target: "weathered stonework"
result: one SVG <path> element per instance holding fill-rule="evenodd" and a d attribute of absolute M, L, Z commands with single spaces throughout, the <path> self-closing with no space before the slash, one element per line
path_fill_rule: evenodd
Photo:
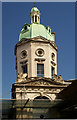
<path fill-rule="evenodd" d="M 13 87 L 12 92 L 14 88 L 14 91 L 12 96 L 15 96 L 16 99 L 28 99 L 33 100 L 37 97 L 40 96 L 44 96 L 48 98 L 50 99 L 48 100 L 52 100 L 51 101 L 55 99 L 57 94 L 61 91 L 64 90 L 62 89 L 68 86 L 68 84 L 61 79 L 60 78 L 58 79 L 41 78 L 36 77 L 34 78 L 29 78 L 25 79 L 24 77 L 19 77 L 21 78 L 17 77 L 19 78 L 17 79 L 15 84 L 13 84 Z M 57 77 L 59 77 L 58 75 Z"/>
<path fill-rule="evenodd" d="M 21 64 L 19 63 L 26 62 L 28 65 L 28 77 L 37 77 L 37 63 L 44 63 L 44 68 L 46 68 L 44 71 L 44 77 L 48 77 L 51 78 L 51 66 L 54 66 L 55 68 L 55 74 L 57 74 L 57 48 L 55 43 L 47 40 L 42 37 L 39 37 L 31 39 L 27 40 L 29 39 L 22 40 L 16 44 L 15 49 L 16 59 L 17 57 L 16 62 L 17 74 L 18 74 L 22 73 Z M 43 49 L 44 51 L 44 55 L 42 57 L 38 57 L 35 53 L 35 51 L 38 49 Z M 23 50 L 27 51 L 27 55 L 26 58 L 22 59 L 21 59 L 20 55 L 21 57 L 21 53 Z M 55 62 L 54 60 L 55 66 L 51 63 L 52 59 L 51 58 L 51 54 L 52 52 L 55 53 Z"/>
<path fill-rule="evenodd" d="M 40 110 L 40 107 L 38 110 L 38 115 L 35 108 L 32 108 L 35 106 L 31 106 L 35 100 L 36 102 L 36 99 L 47 100 L 50 102 L 53 102 L 57 97 L 58 93 L 68 86 L 69 84 L 62 79 L 61 75 L 58 76 L 57 73 L 57 51 L 58 49 L 55 42 L 55 33 L 51 32 L 51 30 L 50 26 L 45 27 L 41 24 L 40 23 L 40 14 L 39 10 L 35 7 L 33 8 L 32 9 L 30 14 L 31 18 L 31 25 L 25 23 L 19 37 L 19 41 L 15 46 L 16 64 L 16 68 L 17 76 L 16 80 L 14 84 L 12 84 L 12 99 L 14 99 L 17 101 L 16 112 L 16 116 L 17 120 L 19 118 L 40 118 L 37 116 L 40 116 L 42 113 L 43 115 L 46 110 L 46 114 L 44 115 L 47 115 L 49 108 L 46 109 L 46 106 L 44 109 Z M 30 106 L 26 106 L 28 102 L 29 102 L 32 101 L 32 103 L 28 105 L 30 105 Z M 43 108 L 43 106 L 39 106 L 41 107 Z M 41 64 L 41 68 L 40 66 Z M 22 104 L 23 102 L 23 106 Z"/>

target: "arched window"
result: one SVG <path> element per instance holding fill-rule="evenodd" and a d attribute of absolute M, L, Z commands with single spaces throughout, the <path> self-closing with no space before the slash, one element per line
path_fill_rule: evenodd
<path fill-rule="evenodd" d="M 26 25 L 24 29 L 27 30 L 27 26 Z"/>
<path fill-rule="evenodd" d="M 32 16 L 32 22 L 34 22 L 34 16 Z"/>
<path fill-rule="evenodd" d="M 55 54 L 53 52 L 51 55 L 52 60 L 54 61 L 55 59 Z"/>
<path fill-rule="evenodd" d="M 37 22 L 37 16 L 35 14 L 35 22 Z"/>

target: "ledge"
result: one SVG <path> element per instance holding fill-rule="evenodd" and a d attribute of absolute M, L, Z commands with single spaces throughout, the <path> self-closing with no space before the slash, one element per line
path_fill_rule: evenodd
<path fill-rule="evenodd" d="M 29 61 L 27 60 L 23 61 L 21 61 L 20 64 L 25 64 Z"/>
<path fill-rule="evenodd" d="M 41 58 L 35 58 L 35 61 L 42 62 L 46 60 L 47 59 Z"/>

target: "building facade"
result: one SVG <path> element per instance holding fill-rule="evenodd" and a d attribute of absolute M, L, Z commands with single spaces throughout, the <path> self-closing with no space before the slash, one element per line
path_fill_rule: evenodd
<path fill-rule="evenodd" d="M 40 12 L 37 7 L 33 7 L 31 10 L 30 14 L 31 20 L 31 24 L 29 24 L 25 23 L 20 33 L 19 37 L 19 41 L 15 46 L 16 63 L 16 67 L 17 77 L 15 82 L 12 86 L 12 99 L 21 100 L 29 100 L 33 101 L 37 99 L 47 99 L 50 101 L 51 101 L 55 100 L 58 93 L 68 86 L 68 84 L 62 79 L 61 75 L 57 75 L 57 51 L 58 49 L 55 42 L 55 33 L 51 31 L 51 30 L 50 26 L 45 27 L 44 25 L 40 24 Z M 23 117 L 18 117 L 17 115 L 17 118 L 21 118 Z M 26 118 L 25 116 L 24 118 Z"/>

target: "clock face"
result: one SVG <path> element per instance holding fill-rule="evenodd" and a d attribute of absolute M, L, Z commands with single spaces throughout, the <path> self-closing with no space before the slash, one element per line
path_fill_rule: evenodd
<path fill-rule="evenodd" d="M 27 51 L 23 50 L 21 53 L 21 58 L 25 58 L 27 55 Z"/>
<path fill-rule="evenodd" d="M 44 50 L 40 48 L 36 50 L 35 54 L 40 57 L 42 57 L 44 54 Z"/>

